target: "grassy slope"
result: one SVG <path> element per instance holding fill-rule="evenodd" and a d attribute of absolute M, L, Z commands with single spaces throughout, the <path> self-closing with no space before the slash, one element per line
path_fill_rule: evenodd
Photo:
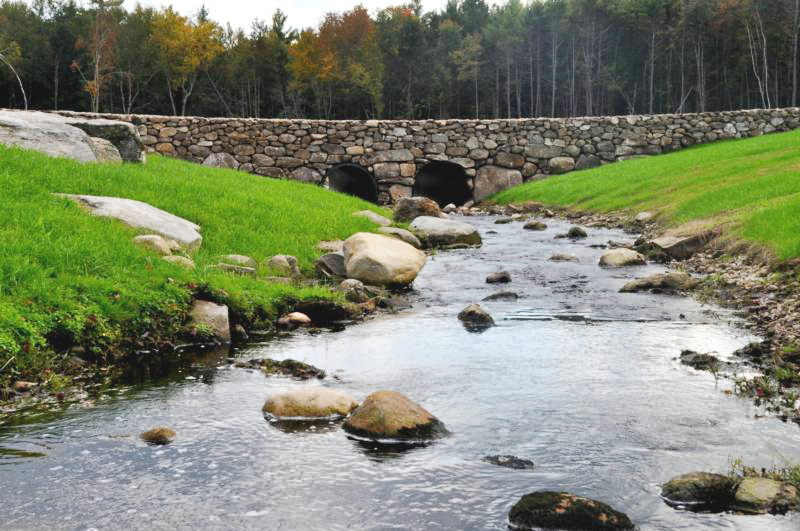
<path fill-rule="evenodd" d="M 491 198 L 499 203 L 520 202 L 530 200 L 588 210 L 607 211 L 626 209 L 632 211 L 658 211 L 662 222 L 674 226 L 697 220 L 713 219 L 717 222 L 733 222 L 732 236 L 767 246 L 780 260 L 800 256 L 800 130 L 791 132 L 701 146 L 667 155 L 632 160 L 528 183 L 505 191 Z"/>
<path fill-rule="evenodd" d="M 253 322 L 271 317 L 285 296 L 332 296 L 328 290 L 271 284 L 261 280 L 236 277 L 209 269 L 221 254 L 247 254 L 261 263 L 276 253 L 296 255 L 304 269 L 309 270 L 320 251 L 314 249 L 319 240 L 344 238 L 355 232 L 374 230 L 375 224 L 350 214 L 366 208 L 381 210 L 361 200 L 302 183 L 271 179 L 152 156 L 144 166 L 84 165 L 67 160 L 49 158 L 41 154 L 0 146 L 0 369 L 0 379 L 34 375 L 54 362 L 53 346 L 94 345 L 96 355 L 102 358 L 106 346 L 126 345 L 125 338 L 154 329 L 166 335 L 178 329 L 190 302 L 191 289 L 197 286 L 229 305 L 244 321 Z M 194 258 L 198 271 L 190 272 L 163 261 L 130 243 L 135 232 L 118 222 L 90 216 L 70 201 L 51 195 L 55 192 L 115 196 L 141 200 L 202 225 L 204 243 Z"/>

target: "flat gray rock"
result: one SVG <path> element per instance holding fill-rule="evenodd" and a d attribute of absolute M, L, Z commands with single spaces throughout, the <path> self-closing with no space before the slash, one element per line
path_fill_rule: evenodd
<path fill-rule="evenodd" d="M 68 125 L 62 117 L 35 111 L 26 111 L 0 110 L 0 144 L 34 150 L 44 153 L 50 156 L 70 158 L 82 162 L 96 162 L 97 158 L 94 147 L 89 135 L 80 129 Z"/>
<path fill-rule="evenodd" d="M 116 219 L 134 228 L 145 229 L 152 231 L 164 237 L 168 240 L 175 240 L 188 251 L 193 251 L 199 248 L 202 243 L 199 226 L 189 221 L 140 201 L 129 199 L 83 195 L 56 194 L 74 201 L 80 205 L 89 209 L 92 215 Z"/>
<path fill-rule="evenodd" d="M 145 153 L 144 146 L 135 127 L 130 123 L 116 120 L 83 118 L 75 116 L 60 117 L 66 124 L 82 130 L 90 136 L 105 139 L 116 147 L 123 161 L 133 163 L 145 163 Z"/>

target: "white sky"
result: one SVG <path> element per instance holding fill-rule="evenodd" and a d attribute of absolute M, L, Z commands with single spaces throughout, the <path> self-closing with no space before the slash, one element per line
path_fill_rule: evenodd
<path fill-rule="evenodd" d="M 203 3 L 209 11 L 210 18 L 224 25 L 229 22 L 234 28 L 240 27 L 246 30 L 250 28 L 250 22 L 256 18 L 268 21 L 279 7 L 288 17 L 287 26 L 296 29 L 302 29 L 308 27 L 316 27 L 326 13 L 333 11 L 338 12 L 346 11 L 360 4 L 367 8 L 371 14 L 387 6 L 403 4 L 405 0 L 264 0 L 207 0 L 203 1 L 173 0 L 125 0 L 125 8 L 132 9 L 138 2 L 146 6 L 159 7 L 166 5 L 172 5 L 174 9 L 184 15 L 193 15 Z M 422 0 L 424 11 L 441 10 L 446 4 L 447 0 Z"/>

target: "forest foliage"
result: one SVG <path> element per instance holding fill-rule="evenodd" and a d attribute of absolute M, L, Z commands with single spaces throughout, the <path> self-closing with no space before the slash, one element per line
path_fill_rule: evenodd
<path fill-rule="evenodd" d="M 442 10 L 426 12 L 418 0 L 370 12 L 362 7 L 327 14 L 317 27 L 290 28 L 283 12 L 255 14 L 249 29 L 220 25 L 204 6 L 188 17 L 169 7 L 124 9 L 120 0 L 36 0 L 29 2 L 2 0 L 0 4 L 0 106 L 179 115 L 353 119 L 376 118 L 501 118 L 691 112 L 798 106 L 800 0 L 506 0 L 490 4 L 483 0 L 451 0 Z"/>

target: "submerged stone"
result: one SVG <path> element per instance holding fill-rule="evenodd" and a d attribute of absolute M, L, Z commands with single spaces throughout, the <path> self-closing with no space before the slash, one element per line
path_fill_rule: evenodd
<path fill-rule="evenodd" d="M 488 275 L 486 279 L 486 283 L 492 284 L 499 283 L 511 283 L 511 275 L 506 271 L 500 271 Z"/>
<path fill-rule="evenodd" d="M 519 470 L 525 470 L 523 469 L 533 470 L 535 466 L 533 461 L 522 459 L 512 455 L 493 455 L 484 457 L 483 460 L 487 462 L 499 466 Z"/>
<path fill-rule="evenodd" d="M 716 357 L 712 355 L 703 353 L 699 353 L 689 350 L 685 350 L 681 352 L 680 359 L 681 363 L 699 370 L 714 370 L 719 366 L 720 360 Z"/>
<path fill-rule="evenodd" d="M 520 297 L 517 293 L 511 292 L 500 292 L 488 296 L 483 299 L 483 301 L 488 302 L 493 301 L 504 300 L 511 301 L 516 300 Z"/>

